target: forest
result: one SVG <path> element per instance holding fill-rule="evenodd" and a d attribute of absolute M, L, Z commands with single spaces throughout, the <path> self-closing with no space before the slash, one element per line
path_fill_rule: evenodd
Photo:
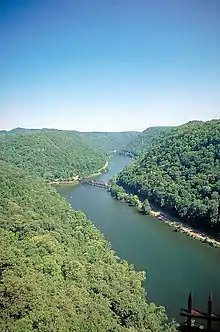
<path fill-rule="evenodd" d="M 165 134 L 171 131 L 174 127 L 166 126 L 159 126 L 157 127 L 150 127 L 145 130 L 138 135 L 132 140 L 131 140 L 122 148 L 126 151 L 128 151 L 137 156 L 138 155 L 154 146 L 156 143 L 160 141 L 161 137 Z"/>
<path fill-rule="evenodd" d="M 95 172 L 104 166 L 106 159 L 105 154 L 87 143 L 86 141 L 77 134 L 73 132 L 51 131 L 47 130 L 38 132 L 32 131 L 19 131 L 13 134 L 4 134 L 0 135 L 0 159 L 14 164 L 25 169 L 32 175 L 41 177 L 49 181 L 57 180 L 72 180 L 74 176 L 87 176 Z"/>
<path fill-rule="evenodd" d="M 220 120 L 213 120 L 208 122 L 203 122 L 195 121 L 172 129 L 170 132 L 166 133 L 141 155 L 130 165 L 121 172 L 117 179 L 117 184 L 129 189 L 153 203 L 197 228 L 208 230 L 216 234 L 220 231 Z"/>
<path fill-rule="evenodd" d="M 132 266 L 116 257 L 110 245 L 104 238 L 100 231 L 90 222 L 82 212 L 73 210 L 65 200 L 56 192 L 54 188 L 40 179 L 35 179 L 23 169 L 4 161 L 0 161 L 0 216 L 1 220 L 0 243 L 0 291 L 1 297 L 0 308 L 0 331 L 17 332 L 24 332 L 39 331 L 43 332 L 78 331 L 101 331 L 137 331 L 170 332 L 176 330 L 173 322 L 168 322 L 164 309 L 146 301 L 146 294 L 142 286 L 142 282 L 145 277 L 144 272 L 136 272 Z"/>
<path fill-rule="evenodd" d="M 105 134 L 96 133 L 92 138 L 86 137 L 77 132 L 45 130 L 29 131 L 17 130 L 11 133 L 2 132 L 0 136 L 0 209 L 1 226 L 0 237 L 0 310 L 0 330 L 10 332 L 49 331 L 134 331 L 169 332 L 176 331 L 175 322 L 169 322 L 164 308 L 148 302 L 142 283 L 146 273 L 135 271 L 133 266 L 118 258 L 99 230 L 90 222 L 82 212 L 73 210 L 48 182 L 55 179 L 68 180 L 76 175 L 85 176 L 97 171 L 105 164 L 107 147 L 114 146 L 110 133 L 105 143 Z M 140 155 L 115 178 L 110 181 L 109 186 L 112 196 L 125 201 L 139 209 L 141 213 L 148 214 L 152 203 L 198 228 L 211 231 L 216 234 L 220 232 L 220 120 L 214 120 L 207 122 L 193 122 L 170 129 L 149 129 L 150 134 L 143 149 L 144 139 L 140 141 L 141 146 L 134 150 Z M 100 140 L 100 145 L 95 149 L 96 140 Z M 140 195 L 143 201 L 140 205 Z"/>
<path fill-rule="evenodd" d="M 140 133 L 138 132 L 133 131 L 129 131 L 127 132 L 81 132 L 80 135 L 96 148 L 98 148 L 103 151 L 107 153 L 114 150 L 120 150 L 124 148 L 128 143 L 139 137 Z"/>
<path fill-rule="evenodd" d="M 67 134 L 71 137 L 72 135 L 75 140 L 77 138 L 82 140 L 88 145 L 89 145 L 97 150 L 98 149 L 105 153 L 109 153 L 111 151 L 116 150 L 120 150 L 124 148 L 131 142 L 135 141 L 142 134 L 134 131 L 118 132 L 81 132 L 73 130 L 63 130 L 43 128 L 41 129 L 31 129 L 21 128 L 17 127 L 9 131 L 0 131 L 0 135 L 3 134 L 13 135 L 16 134 L 24 134 L 33 133 L 31 134 L 40 133 L 54 133 Z"/>

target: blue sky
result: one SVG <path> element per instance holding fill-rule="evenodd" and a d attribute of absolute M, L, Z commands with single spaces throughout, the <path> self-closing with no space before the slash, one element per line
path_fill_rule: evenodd
<path fill-rule="evenodd" d="M 177 125 L 193 119 L 207 120 L 220 117 L 220 0 L 58 0 L 2 0 L 0 7 L 0 129 L 9 129 L 18 126 L 32 128 L 48 127 L 89 131 L 94 130 L 104 131 L 141 130 L 154 125 Z"/>

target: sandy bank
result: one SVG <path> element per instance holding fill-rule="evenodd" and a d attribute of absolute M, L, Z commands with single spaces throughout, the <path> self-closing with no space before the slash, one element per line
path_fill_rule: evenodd
<path fill-rule="evenodd" d="M 79 177 L 78 175 L 74 177 L 73 180 L 65 181 L 53 181 L 49 182 L 50 184 L 63 185 L 68 184 L 75 185 L 79 183 Z M 89 175 L 85 178 L 89 178 L 100 175 L 101 174 L 107 169 L 109 163 L 110 162 L 106 161 L 105 165 L 101 168 L 95 173 Z"/>
<path fill-rule="evenodd" d="M 87 176 L 86 178 L 88 178 L 100 175 L 101 174 L 106 170 L 109 164 L 109 163 L 110 162 L 106 161 L 105 165 L 97 171 L 97 172 Z"/>

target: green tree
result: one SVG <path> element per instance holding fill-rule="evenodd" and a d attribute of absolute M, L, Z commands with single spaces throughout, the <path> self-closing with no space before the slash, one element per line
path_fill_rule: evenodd
<path fill-rule="evenodd" d="M 146 301 L 146 294 L 142 286 L 145 276 L 143 272 L 137 272 L 127 262 L 117 259 L 109 244 L 98 229 L 90 222 L 82 212 L 74 211 L 62 197 L 50 185 L 39 179 L 35 179 L 19 167 L 0 161 L 0 217 L 1 221 L 0 230 L 0 290 L 1 296 L 0 329 L 4 332 L 30 332 L 34 331 L 45 332 L 74 331 L 84 332 L 95 331 L 100 332 L 113 330 L 121 332 L 131 331 L 172 332 L 176 330 L 173 324 L 169 323 L 164 309 Z"/>
<path fill-rule="evenodd" d="M 214 120 L 206 122 L 191 122 L 164 132 L 155 141 L 151 141 L 150 149 L 147 142 L 145 152 L 139 155 L 134 162 L 123 170 L 117 177 L 117 184 L 123 187 L 134 194 L 139 194 L 143 197 L 167 210 L 172 214 L 181 218 L 188 223 L 195 227 L 201 228 L 207 231 L 212 227 L 212 232 L 219 233 L 220 229 L 219 189 L 220 173 L 220 120 Z"/>
<path fill-rule="evenodd" d="M 102 152 L 91 146 L 80 137 L 79 134 L 72 132 L 72 133 L 56 131 L 28 132 L 18 134 L 2 134 L 0 137 L 0 159 L 14 164 L 26 170 L 31 174 L 35 176 L 42 177 L 46 180 L 51 181 L 56 180 L 72 180 L 74 176 L 78 175 L 82 177 L 89 175 L 96 172 L 103 167 L 106 162 L 106 157 Z"/>
<path fill-rule="evenodd" d="M 144 213 L 148 215 L 150 213 L 151 209 L 150 204 L 148 200 L 149 199 L 145 199 L 142 206 L 142 210 Z"/>

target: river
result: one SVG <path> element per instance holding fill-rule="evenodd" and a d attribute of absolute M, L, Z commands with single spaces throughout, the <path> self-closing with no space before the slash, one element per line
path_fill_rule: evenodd
<path fill-rule="evenodd" d="M 148 300 L 157 303 L 155 304 L 165 306 L 169 317 L 174 317 L 180 320 L 179 312 L 181 307 L 187 307 L 187 298 L 190 291 L 192 292 L 195 306 L 203 310 L 207 311 L 207 296 L 210 291 L 213 295 L 213 310 L 220 313 L 220 250 L 211 247 L 196 240 L 191 239 L 184 234 L 173 232 L 171 228 L 162 222 L 153 217 L 138 214 L 135 209 L 114 199 L 103 189 L 87 185 L 81 185 L 73 186 L 67 185 L 56 187 L 60 194 L 65 197 L 74 209 L 82 210 L 104 235 L 111 244 L 117 255 L 133 264 L 137 270 L 142 270 L 146 271 L 146 279 L 144 283 Z M 120 156 L 114 156 L 110 159 L 109 168 L 109 172 L 102 174 L 98 178 L 106 181 L 121 171 L 127 165 L 131 162 L 131 158 Z"/>

